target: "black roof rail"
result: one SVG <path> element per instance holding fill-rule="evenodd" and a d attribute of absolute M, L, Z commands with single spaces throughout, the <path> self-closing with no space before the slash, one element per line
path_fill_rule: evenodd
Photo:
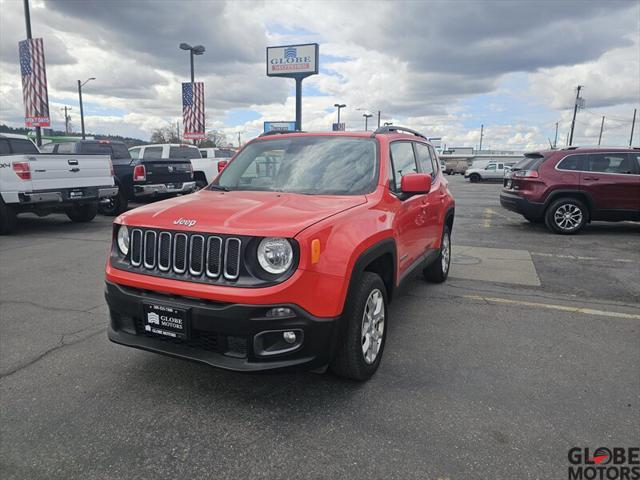
<path fill-rule="evenodd" d="M 414 130 L 404 127 L 392 125 L 387 126 L 383 126 L 376 129 L 371 136 L 373 139 L 377 134 L 381 134 L 393 132 L 402 132 L 412 134 L 416 136 L 420 137 L 428 141 L 428 138 L 422 134 Z"/>
<path fill-rule="evenodd" d="M 263 137 L 268 136 L 281 134 L 298 133 L 306 133 L 305 131 L 297 130 L 292 130 L 294 131 L 288 130 L 270 130 L 272 131 L 265 132 L 259 135 L 259 137 Z"/>

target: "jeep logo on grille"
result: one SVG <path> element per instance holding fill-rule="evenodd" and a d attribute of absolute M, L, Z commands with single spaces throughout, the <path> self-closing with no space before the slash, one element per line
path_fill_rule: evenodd
<path fill-rule="evenodd" d="M 188 219 L 183 219 L 182 217 L 175 220 L 174 220 L 173 224 L 176 225 L 184 225 L 190 227 L 194 226 L 197 222 L 196 220 Z"/>

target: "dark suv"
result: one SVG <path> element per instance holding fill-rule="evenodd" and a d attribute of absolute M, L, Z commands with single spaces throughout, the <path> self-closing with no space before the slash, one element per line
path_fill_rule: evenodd
<path fill-rule="evenodd" d="M 551 231 L 561 234 L 572 234 L 578 232 L 590 221 L 609 221 L 640 220 L 640 148 L 599 148 L 571 147 L 565 149 L 530 153 L 512 169 L 512 175 L 504 180 L 504 188 L 500 195 L 501 206 L 521 214 L 531 222 L 544 222 Z"/>

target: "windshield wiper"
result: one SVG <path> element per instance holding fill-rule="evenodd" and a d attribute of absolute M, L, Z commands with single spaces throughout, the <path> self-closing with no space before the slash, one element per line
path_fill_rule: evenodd
<path fill-rule="evenodd" d="M 227 192 L 232 191 L 227 187 L 214 184 L 212 184 L 208 187 L 214 190 L 224 191 Z"/>

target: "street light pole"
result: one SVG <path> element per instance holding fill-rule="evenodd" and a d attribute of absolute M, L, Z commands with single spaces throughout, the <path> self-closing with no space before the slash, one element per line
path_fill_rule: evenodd
<path fill-rule="evenodd" d="M 333 106 L 337 108 L 337 120 L 338 126 L 340 123 L 340 112 L 341 108 L 345 108 L 346 106 L 346 104 L 334 104 L 335 105 Z"/>
<path fill-rule="evenodd" d="M 365 119 L 365 131 L 368 131 L 368 118 L 370 118 L 374 115 L 370 114 L 366 114 L 366 113 L 362 115 Z"/>
<path fill-rule="evenodd" d="M 83 109 L 82 90 L 82 86 L 83 86 L 90 81 L 95 79 L 96 78 L 92 77 L 83 82 L 79 80 L 77 81 L 78 87 L 79 102 L 81 121 L 81 132 L 82 138 L 84 141 L 85 137 L 85 131 L 84 120 Z"/>

